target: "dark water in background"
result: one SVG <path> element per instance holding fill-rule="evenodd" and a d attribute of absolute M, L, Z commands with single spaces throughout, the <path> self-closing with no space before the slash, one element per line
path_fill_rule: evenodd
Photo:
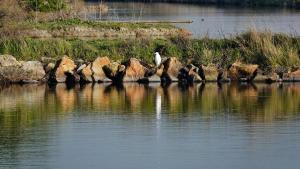
<path fill-rule="evenodd" d="M 65 168 L 79 169 L 86 168 L 103 168 L 148 169 L 152 168 L 189 169 L 201 168 L 212 169 L 229 169 L 236 168 L 251 169 L 255 168 L 264 169 L 298 169 L 300 152 L 300 84 L 268 84 L 244 85 L 224 84 L 220 86 L 214 83 L 209 83 L 185 87 L 174 84 L 168 87 L 162 87 L 158 84 L 151 84 L 147 86 L 135 84 L 126 84 L 121 88 L 102 84 L 78 86 L 69 89 L 62 83 L 53 88 L 45 85 L 14 85 L 0 88 L 0 168 L 56 169 Z"/>
<path fill-rule="evenodd" d="M 299 35 L 300 25 L 300 10 L 288 9 L 266 8 L 256 9 L 236 7 L 201 6 L 196 4 L 164 3 L 150 3 L 128 2 L 105 2 L 109 7 L 109 12 L 105 14 L 93 13 L 89 14 L 90 19 L 115 20 L 123 21 L 126 20 L 193 20 L 193 24 L 178 24 L 179 27 L 187 28 L 189 30 L 193 33 L 194 37 L 201 37 L 208 36 L 214 38 L 220 38 L 249 30 L 250 28 L 262 31 L 269 30 L 273 32 L 277 32 L 286 33 L 294 35 Z M 93 4 L 92 2 L 87 4 Z"/>

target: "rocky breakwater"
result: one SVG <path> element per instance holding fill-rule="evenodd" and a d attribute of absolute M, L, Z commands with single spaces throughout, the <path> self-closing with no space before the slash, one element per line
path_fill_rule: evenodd
<path fill-rule="evenodd" d="M 50 58 L 45 60 L 37 61 L 17 61 L 13 56 L 7 55 L 0 55 L 0 83 L 35 83 L 39 82 L 58 83 L 67 83 L 71 84 L 80 83 L 90 83 L 111 82 L 116 84 L 120 84 L 126 82 L 137 82 L 141 83 L 158 82 L 168 83 L 175 82 L 183 83 L 187 84 L 195 82 L 225 82 L 229 81 L 236 82 L 243 82 L 262 81 L 266 82 L 285 81 L 298 81 L 300 78 L 300 70 L 297 70 L 279 74 L 274 71 L 274 73 L 268 74 L 261 73 L 257 65 L 238 62 L 234 63 L 226 69 L 218 67 L 214 65 L 200 65 L 191 63 L 186 65 L 181 62 L 175 57 L 166 58 L 160 65 L 156 66 L 144 62 L 135 58 L 131 58 L 121 63 L 112 61 L 107 57 L 97 57 L 93 62 L 75 61 L 67 56 L 64 56 L 60 59 L 56 61 Z"/>

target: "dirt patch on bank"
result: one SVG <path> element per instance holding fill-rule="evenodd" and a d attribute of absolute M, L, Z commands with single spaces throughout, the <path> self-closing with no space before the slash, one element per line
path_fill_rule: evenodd
<path fill-rule="evenodd" d="M 93 38 L 97 39 L 102 38 L 132 38 L 149 37 L 151 38 L 162 37 L 183 36 L 191 36 L 190 32 L 184 29 L 176 28 L 143 28 L 131 29 L 127 28 L 111 29 L 98 29 L 80 26 L 74 26 L 76 27 L 71 27 L 64 29 L 45 30 L 39 29 L 27 29 L 18 31 L 17 35 L 20 37 L 41 38 Z"/>

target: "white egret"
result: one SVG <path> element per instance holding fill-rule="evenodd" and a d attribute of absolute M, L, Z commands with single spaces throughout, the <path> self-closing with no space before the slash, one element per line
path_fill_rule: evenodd
<path fill-rule="evenodd" d="M 157 67 L 161 64 L 161 60 L 162 60 L 160 55 L 157 51 L 155 54 L 155 63 Z"/>

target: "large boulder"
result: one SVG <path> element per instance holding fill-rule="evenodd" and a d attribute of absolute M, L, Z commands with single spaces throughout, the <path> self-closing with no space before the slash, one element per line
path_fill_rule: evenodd
<path fill-rule="evenodd" d="M 25 71 L 23 72 L 26 72 L 26 76 L 23 77 L 23 82 L 37 82 L 41 80 L 45 77 L 46 74 L 43 66 L 41 62 L 37 61 L 29 61 L 25 62 L 21 62 L 22 64 L 22 65 L 21 69 Z"/>
<path fill-rule="evenodd" d="M 146 76 L 144 82 L 161 82 L 161 78 L 163 74 L 164 70 L 164 67 L 162 63 L 158 68 L 151 65 L 145 66 L 148 68 L 147 71 Z"/>
<path fill-rule="evenodd" d="M 103 66 L 103 70 L 106 76 L 107 77 L 114 82 L 121 81 L 125 70 L 126 68 L 125 66 L 120 64 L 121 63 L 115 62 L 113 62 L 107 65 Z"/>
<path fill-rule="evenodd" d="M 79 70 L 80 72 L 81 77 L 84 81 L 89 82 L 105 82 L 112 81 L 108 78 L 107 78 L 103 69 L 103 67 L 110 64 L 111 63 L 109 59 L 106 57 L 98 57 L 95 61 L 91 63 L 86 66 L 81 70 Z"/>
<path fill-rule="evenodd" d="M 16 58 L 10 55 L 0 55 L 0 67 L 6 67 L 13 66 L 17 67 L 21 66 L 21 63 L 16 60 Z"/>
<path fill-rule="evenodd" d="M 21 63 L 16 60 L 17 59 L 10 55 L 0 55 L 0 82 L 3 83 L 19 82 L 22 80 L 23 72 L 21 69 Z"/>
<path fill-rule="evenodd" d="M 95 82 L 101 82 L 112 81 L 108 79 L 105 74 L 103 70 L 103 66 L 108 65 L 111 63 L 108 57 L 98 57 L 93 63 L 91 69 L 93 73 L 93 78 Z"/>
<path fill-rule="evenodd" d="M 148 69 L 145 64 L 140 61 L 139 60 L 135 58 L 132 58 L 130 59 L 124 63 L 123 64 L 126 68 L 123 74 L 124 74 L 123 77 L 122 81 L 125 82 L 137 82 L 145 79 L 148 75 L 149 70 Z"/>
<path fill-rule="evenodd" d="M 291 71 L 290 76 L 293 80 L 294 81 L 300 81 L 300 70 L 297 70 L 292 72 Z"/>
<path fill-rule="evenodd" d="M 150 76 L 147 77 L 147 79 L 146 77 L 144 81 L 140 81 L 143 82 L 161 82 L 161 80 L 160 76 L 156 75 L 158 74 L 154 74 Z"/>
<path fill-rule="evenodd" d="M 283 74 L 283 78 L 282 79 L 283 81 L 292 82 L 299 82 L 300 80 L 300 70 L 295 70 L 297 71 L 291 71 L 287 73 Z"/>
<path fill-rule="evenodd" d="M 185 82 L 189 83 L 202 81 L 202 80 L 199 74 L 198 75 L 199 70 L 200 69 L 192 64 L 188 64 L 188 65 L 181 69 L 180 69 L 179 73 L 180 71 L 178 78 L 180 82 Z"/>
<path fill-rule="evenodd" d="M 55 67 L 51 72 L 50 79 L 48 79 L 52 82 L 54 82 L 63 83 L 69 81 L 69 82 L 73 82 L 78 81 L 78 76 L 75 71 L 76 67 L 77 67 L 73 60 L 71 59 L 67 56 L 63 56 L 60 60 L 57 61 Z"/>
<path fill-rule="evenodd" d="M 41 81 L 44 77 L 45 76 L 45 72 L 42 63 L 41 63 L 37 61 L 29 61 L 25 62 L 21 61 L 21 62 L 17 61 L 13 56 L 7 55 L 1 55 L 0 58 L 0 82 L 5 83 L 28 83 Z"/>
<path fill-rule="evenodd" d="M 270 83 L 277 82 L 281 81 L 281 79 L 279 75 L 275 72 L 264 72 L 261 70 L 259 70 L 256 77 L 255 77 L 254 81 L 257 82 L 265 82 Z"/>
<path fill-rule="evenodd" d="M 217 66 L 213 65 L 206 66 L 203 65 L 199 66 L 199 68 L 198 73 L 201 78 L 203 81 L 212 82 L 226 81 L 227 80 L 224 75 L 225 75 L 225 73 L 223 69 L 217 68 Z"/>
<path fill-rule="evenodd" d="M 163 71 L 161 77 L 163 82 L 164 81 L 171 82 L 178 81 L 178 76 L 179 78 L 180 71 L 183 67 L 182 63 L 176 58 L 174 57 L 170 57 L 172 58 L 169 58 L 165 61 L 162 63 L 160 68 L 163 67 Z"/>
<path fill-rule="evenodd" d="M 18 83 L 22 82 L 23 78 L 24 76 L 25 78 L 26 74 L 21 68 L 21 66 L 1 66 L 0 69 L 0 83 Z"/>
<path fill-rule="evenodd" d="M 246 64 L 239 62 L 235 62 L 229 67 L 228 72 L 228 77 L 229 77 L 231 81 L 253 81 L 257 74 L 258 69 L 258 65 L 254 64 Z"/>

